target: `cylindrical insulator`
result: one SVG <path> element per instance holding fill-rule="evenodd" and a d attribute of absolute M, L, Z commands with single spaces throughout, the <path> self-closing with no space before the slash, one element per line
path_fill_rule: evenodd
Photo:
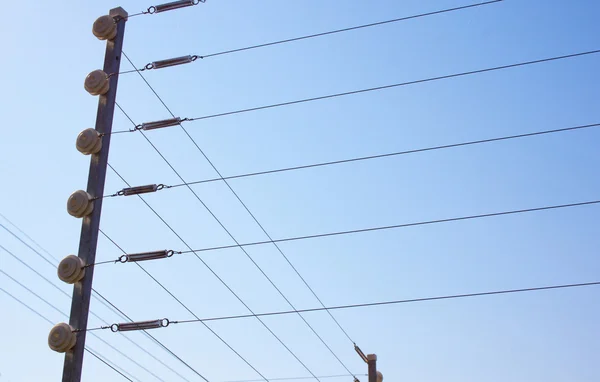
<path fill-rule="evenodd" d="M 62 260 L 59 264 L 57 271 L 58 277 L 63 281 L 69 284 L 72 284 L 82 280 L 85 275 L 85 264 L 83 260 L 77 256 L 73 255 L 69 255 Z"/>
<path fill-rule="evenodd" d="M 383 380 L 383 376 L 381 372 L 379 371 L 376 372 L 377 378 L 377 382 L 382 382 Z"/>
<path fill-rule="evenodd" d="M 146 321 L 135 322 L 115 324 L 114 323 L 111 327 L 112 332 L 121 331 L 145 330 L 166 327 L 170 324 L 169 320 L 165 318 L 165 319 L 152 320 Z"/>
<path fill-rule="evenodd" d="M 94 22 L 92 30 L 93 34 L 100 40 L 110 40 L 114 39 L 117 33 L 117 26 L 113 18 L 109 15 L 105 15 L 100 17 Z"/>
<path fill-rule="evenodd" d="M 141 253 L 138 253 L 122 255 L 118 260 L 123 263 L 128 262 L 136 262 L 152 260 L 159 259 L 167 258 L 172 256 L 174 252 L 171 250 L 162 250 L 158 251 L 153 251 Z"/>
<path fill-rule="evenodd" d="M 50 348 L 56 352 L 63 353 L 72 349 L 75 344 L 77 339 L 72 327 L 66 323 L 59 323 L 52 328 L 49 334 L 48 339 L 48 343 Z"/>
<path fill-rule="evenodd" d="M 91 195 L 86 192 L 82 190 L 78 190 L 71 194 L 68 200 L 67 205 L 67 209 L 69 214 L 75 217 L 81 218 L 90 214 L 93 210 L 93 203 Z"/>
<path fill-rule="evenodd" d="M 76 142 L 76 146 L 77 150 L 86 155 L 95 154 L 101 151 L 102 145 L 102 139 L 99 133 L 95 129 L 89 128 L 82 131 L 78 136 Z"/>
<path fill-rule="evenodd" d="M 194 61 L 196 56 L 187 55 L 187 56 L 178 57 L 174 58 L 156 61 L 153 62 L 148 66 L 153 69 L 158 69 L 173 66 L 180 65 L 193 62 Z"/>
<path fill-rule="evenodd" d="M 172 10 L 189 6 L 195 5 L 194 0 L 178 0 L 180 1 L 176 1 L 159 5 L 154 6 L 155 10 L 155 14 L 156 13 Z"/>
<path fill-rule="evenodd" d="M 174 117 L 176 118 L 171 118 L 169 119 L 151 122 L 143 123 L 141 125 L 141 129 L 146 130 L 151 130 L 166 127 L 174 126 L 179 125 L 182 121 L 180 117 Z"/>
<path fill-rule="evenodd" d="M 84 85 L 85 90 L 89 92 L 92 95 L 103 95 L 107 93 L 109 89 L 109 80 L 108 76 L 104 71 L 100 70 L 95 70 L 88 74 L 85 80 Z"/>
<path fill-rule="evenodd" d="M 158 185 L 154 184 L 140 186 L 125 188 L 118 193 L 127 196 L 155 192 L 158 190 Z"/>

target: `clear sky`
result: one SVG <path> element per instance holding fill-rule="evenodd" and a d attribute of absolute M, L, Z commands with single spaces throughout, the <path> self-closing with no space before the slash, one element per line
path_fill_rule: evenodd
<path fill-rule="evenodd" d="M 188 65 L 144 72 L 144 76 L 178 117 L 197 117 L 258 106 L 600 49 L 599 2 L 588 0 L 506 0 L 494 4 L 281 45 L 202 59 Z M 600 53 L 581 57 L 186 123 L 187 130 L 223 176 L 589 124 L 600 123 Z M 574 131 L 233 180 L 229 183 L 273 239 L 279 238 L 599 200 L 600 126 Z M 283 243 L 279 246 L 326 306 L 584 282 L 600 281 L 600 205 L 570 208 Z M 51 1 L 14 1 L 3 4 L 2 133 L 0 140 L 0 212 L 58 259 L 77 251 L 81 221 L 66 214 L 66 200 L 71 192 L 86 187 L 89 159 L 74 149 L 79 131 L 94 126 L 97 100 L 82 89 L 87 73 L 102 66 L 105 45 L 91 34 L 93 20 L 119 4 L 133 15 L 155 4 L 136 0 L 117 2 Z M 599 286 L 333 311 L 344 330 L 367 353 L 376 353 L 386 381 L 592 382 L 600 380 Z M 135 17 L 127 22 L 124 50 L 138 68 L 155 60 L 191 54 L 201 55 L 335 29 L 476 3 L 465 0 L 347 1 L 209 0 L 204 4 L 173 12 Z M 50 324 L 0 291 L 0 310 L 4 327 L 0 348 L 0 381 L 59 381 L 64 357 L 46 346 Z M 194 254 L 145 263 L 144 267 L 200 318 L 249 313 Z M 194 317 L 134 264 L 107 264 L 96 267 L 93 287 L 136 321 L 154 319 L 186 320 Z M 212 382 L 261 378 L 201 323 L 173 325 L 150 333 Z M 141 333 L 121 335 L 105 330 L 86 343 L 139 381 L 199 381 L 203 380 Z M 101 227 L 126 252 L 188 248 L 136 196 L 105 199 Z M 255 318 L 207 323 L 209 327 L 268 379 L 311 376 Z M 185 186 L 145 196 L 146 200 L 193 249 L 235 243 Z M 291 309 L 239 247 L 197 254 L 256 313 Z M 131 185 L 182 183 L 139 132 L 112 136 L 109 162 Z M 264 322 L 316 376 L 348 374 L 297 315 L 266 317 Z M 191 188 L 241 244 L 267 238 L 222 181 L 195 185 Z M 187 182 L 213 178 L 217 175 L 179 126 L 146 135 Z M 298 310 L 321 306 L 272 244 L 249 247 L 247 252 Z M 171 117 L 137 73 L 120 76 L 117 101 L 137 124 Z M 305 318 L 351 371 L 365 382 L 366 365 L 357 356 L 350 341 L 325 312 L 304 314 Z M 0 248 L 0 269 L 68 314 L 71 300 Z M 0 229 L 0 244 L 69 295 L 73 289 L 58 280 L 55 269 L 4 229 Z M 0 286 L 55 323 L 69 320 L 1 273 Z M 86 353 L 84 382 L 126 380 Z M 97 261 L 114 260 L 123 253 L 102 236 L 98 246 Z M 109 324 L 124 321 L 94 299 L 91 310 Z M 57 262 L 1 217 L 0 223 L 53 262 Z M 114 193 L 126 185 L 109 170 L 105 193 Z M 117 109 L 113 129 L 130 129 L 132 125 Z M 104 325 L 98 317 L 90 317 L 89 327 Z M 352 382 L 351 376 L 321 380 Z M 124 59 L 121 69 L 133 69 Z"/>

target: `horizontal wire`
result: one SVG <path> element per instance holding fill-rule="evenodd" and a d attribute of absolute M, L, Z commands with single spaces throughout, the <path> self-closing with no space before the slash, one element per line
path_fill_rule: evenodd
<path fill-rule="evenodd" d="M 207 325 L 205 325 L 206 328 L 252 369 L 266 381 L 266 379 L 263 374 L 256 369 L 250 362 L 237 351 L 215 331 Z M 156 283 L 192 315 L 197 318 L 199 317 L 180 300 L 167 288 L 146 270 L 143 266 L 138 263 L 135 264 L 141 269 Z M 191 250 L 191 247 L 181 237 L 164 219 L 142 196 L 138 194 L 137 196 L 173 233 Z M 132 187 L 109 162 L 108 166 L 128 187 Z M 226 287 L 231 291 L 230 287 L 202 260 L 200 259 L 216 278 Z M 105 233 L 101 230 L 102 234 L 126 255 L 128 253 L 119 246 Z M 124 112 L 122 108 L 117 105 L 120 109 Z M 124 114 L 129 118 L 126 113 Z"/>
<path fill-rule="evenodd" d="M 254 313 L 253 311 L 225 281 L 199 256 L 195 254 L 192 248 L 145 200 L 139 194 L 140 198 L 155 214 L 180 240 L 190 251 L 196 255 L 197 259 L 218 279 L 220 283 L 228 289 L 233 295 L 250 313 Z M 274 332 L 267 324 L 257 317 L 257 319 L 262 325 L 318 382 L 319 380 L 313 372 L 306 365 Z M 196 198 L 237 245 L 238 242 L 230 232 L 216 216 L 213 212 L 196 193 L 190 186 L 188 188 Z M 140 131 L 141 134 L 163 160 L 180 179 L 184 183 L 186 182 L 180 174 L 144 133 Z M 167 110 L 173 115 L 173 114 L 166 104 L 142 74 L 138 74 Z M 136 125 L 129 115 L 124 111 L 122 107 L 118 106 L 119 108 L 130 121 L 134 125 Z M 132 66 L 136 67 L 124 51 L 123 55 Z M 122 176 L 111 166 L 111 169 L 122 179 L 124 183 L 128 184 Z M 266 378 L 251 365 L 248 363 L 260 376 L 266 380 Z M 246 252 L 244 248 L 240 247 L 243 252 L 253 261 L 251 257 Z"/>
<path fill-rule="evenodd" d="M 383 21 L 366 24 L 314 34 L 266 43 L 235 49 L 204 55 L 198 55 L 199 58 L 203 59 L 216 56 L 229 54 L 244 51 L 270 46 L 281 44 L 328 35 L 381 25 L 414 19 L 434 15 L 467 9 L 491 4 L 500 2 L 504 0 L 492 0 L 468 5 L 451 8 L 430 12 Z"/>
<path fill-rule="evenodd" d="M 130 321 L 134 321 L 100 293 L 96 289 L 92 288 L 93 296 L 101 303 L 106 306 L 122 318 Z M 0 244 L 0 249 L 4 250 L 12 257 L 18 261 L 68 298 L 71 299 L 70 295 L 62 290 L 55 284 L 4 247 Z M 165 363 L 149 351 L 127 336 L 123 335 L 126 340 L 161 364 L 184 380 L 189 381 L 170 366 Z M 47 259 L 38 251 L 27 243 L 21 238 L 8 229 L 4 225 L 0 224 L 0 226 L 15 238 L 43 259 L 54 268 L 57 267 L 51 261 Z M 1 216 L 20 232 L 51 257 L 57 259 L 7 218 L 3 216 Z M 186 366 L 190 367 L 162 343 L 144 330 L 144 334 L 176 358 L 182 362 Z M 104 323 L 108 325 L 108 322 L 90 310 L 90 314 Z"/>
<path fill-rule="evenodd" d="M 170 295 L 181 305 L 189 312 L 196 317 L 196 315 L 184 304 L 176 297 L 162 284 L 153 276 L 142 266 L 138 263 L 135 264 L 150 277 L 162 288 Z M 155 339 L 157 343 L 167 351 L 174 357 L 182 363 L 197 375 L 201 377 L 204 381 L 208 382 L 208 380 L 200 373 L 172 351 L 164 345 Z M 121 247 L 101 229 L 98 229 L 100 233 L 115 246 L 125 254 L 127 254 L 122 247 Z M 149 333 L 148 335 L 154 339 Z M 112 168 L 110 164 L 108 166 Z M 130 321 L 134 321 L 130 319 Z"/>
<path fill-rule="evenodd" d="M 594 123 L 585 125 L 526 133 L 464 142 L 414 149 L 374 155 L 366 156 L 309 164 L 255 172 L 222 177 L 177 184 L 166 186 L 163 189 L 177 188 L 183 186 L 207 183 L 235 179 L 258 176 L 313 168 L 327 166 L 391 157 L 430 151 L 440 150 L 465 146 L 474 145 L 521 138 L 579 130 L 596 127 L 600 127 L 600 123 Z M 104 198 L 114 195 L 108 195 Z"/>
<path fill-rule="evenodd" d="M 487 68 L 445 75 L 410 81 L 344 92 L 290 101 L 255 107 L 220 113 L 190 118 L 184 118 L 185 121 L 189 122 L 209 119 L 231 115 L 238 114 L 286 106 L 303 103 L 351 95 L 376 91 L 435 81 L 460 77 L 524 66 L 578 57 L 600 53 L 600 50 L 593 50 L 584 52 L 577 53 L 546 58 Z M 110 134 L 131 132 L 136 130 L 123 130 L 116 131 Z"/>
<path fill-rule="evenodd" d="M 69 316 L 47 300 L 19 281 L 7 273 L 0 269 L 0 272 L 10 279 L 15 283 L 43 302 L 68 320 Z M 93 333 L 91 333 L 96 339 L 100 341 L 113 350 L 132 363 L 148 373 L 158 380 L 164 382 L 164 380 L 144 366 L 139 363 L 128 355 L 124 353 L 111 344 L 106 341 Z"/>
<path fill-rule="evenodd" d="M 361 376 L 368 376 L 368 374 L 356 373 L 354 374 L 343 374 L 333 375 L 317 376 L 321 379 L 336 378 L 346 377 Z M 313 379 L 313 376 L 305 376 L 303 377 L 293 377 L 273 378 L 269 378 L 269 381 L 279 381 L 294 380 Z M 243 380 L 224 381 L 227 382 L 259 382 L 263 380 L 251 379 Z"/>
<path fill-rule="evenodd" d="M 388 20 L 365 24 L 313 34 L 270 42 L 234 49 L 203 55 L 196 55 L 195 57 L 202 59 L 250 50 L 287 43 L 324 36 L 329 35 L 387 24 L 393 23 L 435 15 L 473 8 L 500 2 L 504 0 L 493 0 L 484 2 L 472 4 L 451 8 L 408 16 Z M 145 68 L 141 68 L 127 71 L 119 72 L 119 74 L 126 74 L 135 72 L 148 70 Z M 144 14 L 143 12 L 128 17 L 132 17 Z"/>
<path fill-rule="evenodd" d="M 512 64 L 493 67 L 440 76 L 417 80 L 363 89 L 321 96 L 274 104 L 221 113 L 191 118 L 187 118 L 187 121 L 193 121 L 209 119 L 218 117 L 255 111 L 303 103 L 332 98 L 387 89 L 404 86 L 435 81 L 471 75 L 523 66 L 553 61 L 600 53 L 600 50 L 593 50 L 584 52 L 528 61 Z"/>
<path fill-rule="evenodd" d="M 384 226 L 366 228 L 325 233 L 300 236 L 279 239 L 246 243 L 239 246 L 244 247 L 262 245 L 274 243 L 287 242 L 327 237 L 369 232 L 402 228 L 416 226 L 426 225 L 450 222 L 468 220 L 491 217 L 517 214 L 540 211 L 565 208 L 599 204 L 600 200 L 591 201 L 531 208 L 490 213 L 449 218 L 424 221 Z M 234 248 L 238 247 L 238 245 L 228 245 L 222 246 L 204 248 L 187 251 L 174 252 L 177 254 L 182 254 L 212 251 Z"/>
<path fill-rule="evenodd" d="M 591 201 L 531 208 L 490 213 L 449 218 L 424 221 L 366 228 L 317 234 L 291 237 L 278 239 L 261 241 L 230 245 L 210 247 L 183 251 L 175 251 L 174 254 L 186 254 L 222 250 L 235 248 L 270 244 L 274 243 L 287 242 L 311 239 L 369 232 L 396 229 L 417 226 L 443 223 L 484 218 L 542 211 L 599 204 L 600 200 Z"/>
<path fill-rule="evenodd" d="M 497 295 L 522 293 L 529 292 L 549 290 L 575 288 L 594 286 L 600 286 L 600 281 L 592 282 L 554 285 L 547 286 L 513 289 L 450 295 L 437 296 L 409 299 L 396 300 L 344 305 L 304 309 L 273 312 L 230 316 L 225 316 L 208 318 L 185 320 L 170 320 L 170 325 L 191 323 L 217 321 L 252 318 L 257 317 L 291 315 L 291 314 L 315 312 L 361 308 L 378 306 L 395 305 L 409 303 L 414 303 L 431 301 L 456 299 Z M 109 327 L 104 328 L 93 328 L 88 330 L 108 329 Z"/>
<path fill-rule="evenodd" d="M 4 289 L 0 287 L 0 291 L 1 291 L 26 308 L 30 311 L 38 316 L 51 325 L 55 324 L 46 317 L 18 298 L 9 292 Z M 111 365 L 106 361 L 102 359 L 97 355 L 90 351 L 86 345 L 85 350 L 100 360 L 105 364 L 111 368 L 111 369 L 119 374 L 129 381 L 134 382 L 133 380 L 128 377 L 123 373 Z"/>
<path fill-rule="evenodd" d="M 239 247 L 242 251 L 281 296 L 289 305 L 293 309 L 297 309 L 288 298 L 243 247 Z M 302 315 L 298 314 L 299 317 L 321 342 L 348 373 L 352 373 L 346 365 L 306 319 Z M 239 242 L 207 205 L 202 200 L 192 188 L 188 186 L 188 189 L 230 237 L 239 246 Z M 221 173 L 188 132 L 183 125 L 179 124 L 182 129 L 198 150 L 211 166 L 216 173 L 222 178 Z M 273 240 L 271 237 L 227 181 L 224 181 L 234 195 L 266 235 L 269 240 Z M 141 131 L 142 135 L 180 179 L 184 183 L 186 182 L 183 178 L 146 135 Z M 278 246 L 274 244 L 277 249 L 296 273 L 309 289 L 320 303 L 324 306 L 319 298 Z M 140 72 L 139 75 L 168 111 L 175 118 L 172 112 L 154 89 Z M 319 380 L 315 375 L 284 343 L 280 341 L 283 346 L 294 356 L 317 381 Z M 330 316 L 352 343 L 354 342 L 331 313 Z M 119 109 L 124 113 L 135 127 L 135 123 L 119 105 Z M 251 313 L 254 312 L 234 293 L 235 297 L 246 306 Z M 131 65 L 135 67 L 131 59 L 124 52 L 124 55 Z M 261 322 L 270 332 L 271 330 L 262 321 Z M 204 261 L 198 257 L 205 265 Z"/>

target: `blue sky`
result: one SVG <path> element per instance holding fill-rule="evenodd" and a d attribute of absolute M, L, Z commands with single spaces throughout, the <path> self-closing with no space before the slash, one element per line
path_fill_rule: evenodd
<path fill-rule="evenodd" d="M 205 59 L 184 66 L 144 72 L 144 76 L 178 117 L 193 117 L 599 49 L 598 4 L 591 1 L 507 0 L 494 4 L 355 31 Z M 188 123 L 184 127 L 224 176 L 600 122 L 599 54 Z M 229 183 L 273 238 L 278 238 L 596 200 L 600 194 L 598 175 L 600 129 L 596 128 L 233 180 Z M 280 247 L 327 306 L 569 283 L 597 281 L 600 268 L 598 205 L 284 243 Z M 92 22 L 118 4 L 134 14 L 154 4 L 133 0 L 117 4 L 104 1 L 11 2 L 5 5 L 3 74 L 3 134 L 0 140 L 0 211 L 58 260 L 77 250 L 81 222 L 65 213 L 67 195 L 86 186 L 89 161 L 73 147 L 78 132 L 93 125 L 98 101 L 83 90 L 83 78 L 103 64 L 104 44 L 91 35 Z M 338 311 L 333 314 L 363 351 L 377 354 L 385 380 L 454 381 L 598 381 L 600 373 L 595 355 L 600 353 L 598 287 L 592 287 Z M 204 55 L 250 45 L 469 4 L 458 0 L 418 1 L 211 1 L 183 10 L 132 18 L 127 22 L 124 50 L 138 68 L 155 60 L 191 54 Z M 47 336 L 51 325 L 0 292 L 4 331 L 0 361 L 0 382 L 59 380 L 64 357 L 48 349 Z M 246 314 L 247 310 L 194 255 L 177 256 L 143 265 L 199 317 Z M 95 269 L 94 287 L 136 321 L 160 318 L 183 320 L 194 317 L 133 264 L 106 264 Z M 212 382 L 261 378 L 201 324 L 181 324 L 150 332 Z M 125 250 L 132 253 L 160 249 L 188 249 L 136 196 L 104 200 L 101 228 Z M 268 379 L 311 376 L 254 318 L 207 324 Z M 187 188 L 181 187 L 147 195 L 145 199 L 193 249 L 234 243 Z M 198 254 L 254 312 L 289 310 L 289 306 L 239 248 Z M 180 180 L 139 133 L 113 135 L 109 162 L 131 184 L 180 184 Z M 264 321 L 317 376 L 347 373 L 298 316 L 265 317 Z M 265 236 L 222 181 L 191 186 L 239 243 L 266 240 Z M 183 131 L 178 127 L 148 132 L 149 138 L 187 182 L 211 178 L 217 175 Z M 140 381 L 185 380 L 118 334 L 98 330 L 97 335 L 155 374 L 158 379 L 90 335 L 87 343 Z M 248 247 L 247 252 L 298 309 L 320 306 L 273 245 Z M 136 73 L 121 75 L 117 100 L 136 124 L 171 117 Z M 353 373 L 367 373 L 348 339 L 324 312 L 304 316 Z M 66 313 L 71 301 L 1 249 L 0 268 Z M 56 278 L 56 270 L 2 228 L 0 244 L 69 294 L 73 290 Z M 0 286 L 54 322 L 69 321 L 1 273 Z M 141 333 L 125 334 L 190 382 L 202 380 Z M 118 375 L 88 354 L 84 366 L 84 381 L 122 380 Z M 123 253 L 101 236 L 96 260 L 113 260 Z M 110 323 L 123 321 L 95 299 L 91 310 Z M 109 170 L 105 193 L 114 193 L 126 185 Z M 113 129 L 130 129 L 132 124 L 117 109 Z M 1 223 L 50 259 L 3 218 Z M 104 324 L 91 316 L 90 328 Z M 324 380 L 351 381 L 351 376 Z M 133 69 L 123 60 L 122 70 Z"/>

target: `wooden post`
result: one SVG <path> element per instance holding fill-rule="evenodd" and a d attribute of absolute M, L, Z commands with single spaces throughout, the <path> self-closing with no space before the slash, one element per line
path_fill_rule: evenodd
<path fill-rule="evenodd" d="M 377 369 L 376 365 L 377 357 L 375 354 L 368 354 L 367 356 L 368 370 L 368 382 L 377 382 Z"/>
<path fill-rule="evenodd" d="M 110 10 L 109 14 L 117 23 L 117 36 L 112 40 L 107 41 L 103 71 L 110 75 L 110 87 L 108 92 L 104 95 L 99 96 L 99 101 L 95 128 L 102 136 L 102 148 L 100 152 L 91 156 L 87 192 L 93 197 L 99 197 L 94 202 L 94 208 L 91 214 L 83 218 L 78 256 L 87 264 L 93 264 L 95 261 L 101 211 L 107 167 L 118 80 L 125 26 L 128 14 L 121 7 Z M 81 380 L 88 316 L 91 296 L 94 267 L 88 267 L 85 276 L 81 281 L 74 284 L 73 295 L 69 323 L 77 331 L 77 342 L 73 349 L 66 353 L 63 371 L 63 382 L 80 382 Z"/>

